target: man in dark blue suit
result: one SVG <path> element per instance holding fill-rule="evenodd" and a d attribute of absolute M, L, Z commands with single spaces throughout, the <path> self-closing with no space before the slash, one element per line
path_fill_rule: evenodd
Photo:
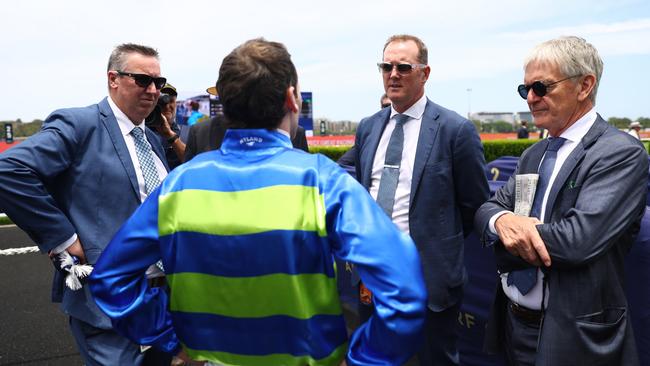
<path fill-rule="evenodd" d="M 485 172 L 485 162 L 481 142 L 473 124 L 456 113 L 437 105 L 426 98 L 423 89 L 431 71 L 427 63 L 427 48 L 419 38 L 407 34 L 390 37 L 384 47 L 383 60 L 379 65 L 386 93 L 393 105 L 361 121 L 356 134 L 356 176 L 398 227 L 412 237 L 418 248 L 428 292 L 428 311 L 424 344 L 418 355 L 421 365 L 459 365 L 459 357 L 456 344 L 457 337 L 457 321 L 466 274 L 463 264 L 464 237 L 472 231 L 474 214 L 478 207 L 490 197 Z"/>
<path fill-rule="evenodd" d="M 485 245 L 493 247 L 500 281 L 486 331 L 486 350 L 504 354 L 510 365 L 639 365 L 624 288 L 624 259 L 635 240 L 645 208 L 648 167 L 647 152 L 638 140 L 608 124 L 596 111 L 596 96 L 604 65 L 595 47 L 581 38 L 570 36 L 549 40 L 535 47 L 524 61 L 524 83 L 518 86 L 518 94 L 526 100 L 536 126 L 548 130 L 549 137 L 533 145 L 522 154 L 516 170 L 505 185 L 477 211 L 475 224 Z M 523 183 L 536 175 L 539 180 Z"/>
<path fill-rule="evenodd" d="M 0 210 L 4 212 L 37 243 L 41 251 L 54 256 L 64 251 L 79 258 L 82 263 L 94 264 L 108 242 L 124 221 L 131 215 L 144 199 L 168 173 L 163 150 L 154 132 L 145 127 L 143 121 L 155 106 L 166 78 L 161 77 L 157 51 L 148 47 L 132 44 L 124 44 L 115 48 L 109 59 L 107 74 L 109 96 L 97 104 L 82 108 L 61 109 L 54 112 L 44 122 L 42 130 L 19 145 L 0 155 Z M 86 286 L 74 291 L 66 287 L 60 272 L 56 272 L 53 283 L 52 300 L 61 303 L 62 310 L 68 315 L 71 328 L 85 365 L 140 365 L 143 359 L 140 347 L 113 331 L 110 320 L 97 308 Z"/>

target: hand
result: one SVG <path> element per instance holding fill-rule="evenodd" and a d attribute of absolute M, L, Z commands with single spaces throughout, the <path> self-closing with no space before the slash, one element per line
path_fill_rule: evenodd
<path fill-rule="evenodd" d="M 84 251 L 79 239 L 78 237 L 66 250 L 70 255 L 78 257 L 81 264 L 86 264 L 86 259 Z"/>
<path fill-rule="evenodd" d="M 533 265 L 538 266 L 544 265 L 548 267 L 551 265 L 551 258 L 540 235 L 535 226 L 543 223 L 536 218 L 520 216 L 509 213 L 501 216 L 495 221 L 495 227 L 500 238 L 506 249 L 512 254 L 520 257 L 527 262 Z"/>
<path fill-rule="evenodd" d="M 158 126 L 156 127 L 157 131 L 163 138 L 167 139 L 171 138 L 175 134 L 173 130 L 172 130 L 167 118 L 166 118 L 164 114 L 161 114 L 162 123 Z"/>
<path fill-rule="evenodd" d="M 340 364 L 339 366 L 347 366 L 346 360 L 344 359 Z"/>
<path fill-rule="evenodd" d="M 182 366 L 186 365 L 195 366 L 203 365 L 207 362 L 203 361 L 195 361 L 190 358 L 183 349 L 173 358 L 172 362 L 172 366 L 177 366 L 175 365 Z"/>

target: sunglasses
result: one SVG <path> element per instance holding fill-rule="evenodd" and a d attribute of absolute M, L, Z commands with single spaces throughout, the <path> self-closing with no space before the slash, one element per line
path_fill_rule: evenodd
<path fill-rule="evenodd" d="M 166 84 L 166 78 L 162 77 L 153 77 L 149 75 L 143 74 L 132 73 L 124 72 L 117 70 L 117 74 L 121 76 L 128 76 L 134 79 L 135 83 L 139 86 L 145 88 L 149 87 L 153 81 L 156 89 L 159 90 Z"/>
<path fill-rule="evenodd" d="M 376 64 L 380 71 L 384 73 L 388 73 L 392 72 L 393 68 L 396 68 L 398 73 L 403 74 L 408 74 L 414 69 L 419 67 L 423 68 L 427 66 L 423 64 L 415 64 L 405 63 L 393 64 L 386 62 L 381 62 Z"/>
<path fill-rule="evenodd" d="M 532 89 L 535 95 L 539 97 L 545 96 L 548 92 L 549 87 L 567 80 L 581 76 L 582 75 L 575 75 L 550 83 L 546 84 L 540 81 L 536 81 L 529 85 L 522 84 L 518 86 L 518 92 L 521 97 L 526 100 L 529 92 Z"/>

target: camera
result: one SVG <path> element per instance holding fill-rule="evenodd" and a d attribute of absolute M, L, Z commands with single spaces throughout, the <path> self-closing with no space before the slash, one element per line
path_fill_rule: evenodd
<path fill-rule="evenodd" d="M 159 97 L 156 105 L 153 110 L 145 119 L 145 125 L 150 128 L 155 128 L 161 126 L 163 123 L 162 110 L 166 105 L 170 103 L 172 97 L 168 94 L 164 94 Z"/>

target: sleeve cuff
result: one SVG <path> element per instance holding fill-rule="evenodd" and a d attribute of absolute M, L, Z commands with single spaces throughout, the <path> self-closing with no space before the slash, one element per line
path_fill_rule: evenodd
<path fill-rule="evenodd" d="M 498 235 L 498 234 L 495 227 L 495 223 L 497 219 L 503 215 L 508 213 L 512 213 L 513 212 L 506 210 L 502 210 L 504 211 L 501 211 L 492 216 L 489 221 L 489 229 L 491 233 L 491 234 Z"/>
<path fill-rule="evenodd" d="M 53 254 L 58 254 L 64 251 L 76 241 L 78 237 L 76 233 L 75 233 L 67 240 L 51 250 L 52 255 Z"/>

